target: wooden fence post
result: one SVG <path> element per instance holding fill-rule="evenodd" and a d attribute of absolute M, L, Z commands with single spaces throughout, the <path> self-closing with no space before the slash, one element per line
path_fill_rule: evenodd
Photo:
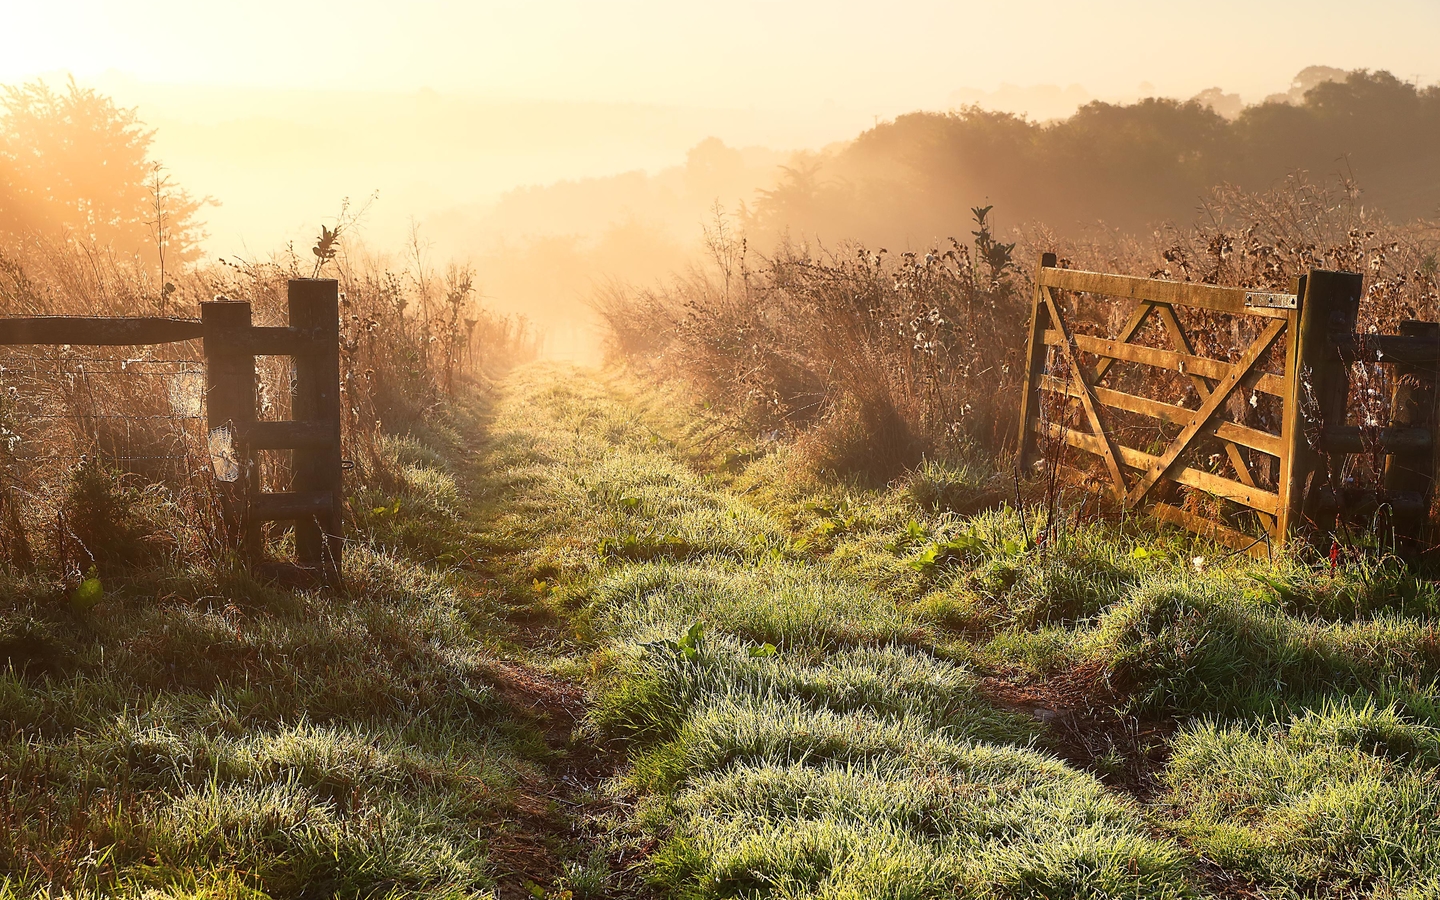
<path fill-rule="evenodd" d="M 1039 416 L 1039 403 L 1038 382 L 1043 373 L 1047 350 L 1044 334 L 1049 318 L 1042 299 L 1043 287 L 1039 284 L 1037 268 L 1035 291 L 1032 303 L 1032 311 L 1027 344 L 1024 379 L 1022 388 L 1017 457 L 1017 465 L 1022 476 L 1028 474 L 1029 466 L 1035 458 L 1037 436 L 1035 426 Z M 1057 262 L 1056 253 L 1042 253 L 1038 268 L 1054 268 Z"/>
<path fill-rule="evenodd" d="M 320 425 L 329 432 L 329 442 L 294 449 L 294 491 L 299 492 L 329 492 L 332 498 L 328 511 L 295 521 L 296 555 L 302 564 L 320 569 L 331 583 L 338 583 L 342 550 L 343 499 L 339 381 L 339 351 L 338 282 L 330 279 L 292 279 L 288 285 L 290 327 L 308 332 L 314 337 L 293 359 L 295 376 L 292 403 L 293 419 Z"/>
<path fill-rule="evenodd" d="M 1299 303 L 1294 369 L 1287 372 L 1288 385 L 1283 414 L 1287 431 L 1282 468 L 1281 495 L 1284 509 L 1282 537 L 1289 537 L 1306 518 L 1326 533 L 1334 523 L 1317 521 L 1322 504 L 1323 491 L 1335 494 L 1333 504 L 1340 503 L 1335 456 L 1322 453 L 1325 429 L 1342 427 L 1346 420 L 1346 406 L 1350 383 L 1348 366 L 1332 336 L 1354 334 L 1364 277 L 1354 273 L 1312 270 L 1305 278 Z"/>
<path fill-rule="evenodd" d="M 1309 448 L 1300 414 L 1300 408 L 1304 395 L 1300 381 L 1301 361 L 1301 326 L 1304 316 L 1308 275 L 1300 275 L 1296 283 L 1296 308 L 1288 317 L 1287 341 L 1283 373 L 1285 380 L 1285 395 L 1281 401 L 1281 435 L 1276 484 L 1280 500 L 1273 540 L 1279 549 L 1289 540 L 1302 518 L 1303 490 L 1306 475 L 1310 468 Z"/>
<path fill-rule="evenodd" d="M 1396 364 L 1394 370 L 1395 382 L 1392 397 L 1390 424 L 1391 428 L 1423 428 L 1430 432 L 1431 440 L 1426 446 L 1397 448 L 1387 456 L 1384 473 L 1384 487 L 1392 502 L 1400 492 L 1412 492 L 1420 495 L 1421 501 L 1418 509 L 1401 509 L 1397 504 L 1391 507 L 1397 546 L 1406 556 L 1412 556 L 1424 548 L 1435 470 L 1436 381 L 1440 360 L 1422 362 L 1410 361 Z M 1406 320 L 1399 325 L 1401 336 L 1430 338 L 1440 348 L 1440 323 Z"/>
<path fill-rule="evenodd" d="M 206 413 L 208 448 L 217 477 L 223 486 L 220 490 L 223 519 L 228 543 L 249 557 L 259 553 L 259 521 L 250 515 L 250 499 L 255 489 L 255 473 L 248 435 L 256 413 L 256 380 L 253 356 L 244 350 L 244 336 L 251 326 L 252 310 L 248 301 L 215 301 L 200 303 L 206 374 Z"/>

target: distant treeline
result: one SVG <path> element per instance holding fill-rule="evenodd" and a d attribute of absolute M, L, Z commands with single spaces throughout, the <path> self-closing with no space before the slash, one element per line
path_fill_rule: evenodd
<path fill-rule="evenodd" d="M 1353 71 L 1340 80 L 1315 83 L 1296 104 L 1273 98 L 1227 119 L 1199 100 L 1148 99 L 1128 106 L 1092 102 L 1067 119 L 1042 125 L 1014 115 L 971 108 L 949 113 L 913 113 L 880 125 L 834 153 L 811 156 L 791 165 L 775 190 L 762 191 L 746 218 L 751 235 L 856 239 L 873 244 L 923 245 L 962 231 L 973 206 L 991 203 L 1007 222 L 1039 221 L 1065 235 L 1100 222 L 1129 232 L 1141 231 L 1163 221 L 1192 222 L 1209 189 L 1227 183 L 1250 191 L 1265 190 L 1299 169 L 1317 180 L 1338 177 L 1358 183 L 1363 203 L 1399 220 L 1434 216 L 1440 208 L 1440 87 L 1417 88 L 1385 72 Z"/>

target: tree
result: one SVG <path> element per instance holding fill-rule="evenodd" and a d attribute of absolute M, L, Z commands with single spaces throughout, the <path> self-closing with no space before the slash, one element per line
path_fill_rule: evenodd
<path fill-rule="evenodd" d="M 1440 213 L 1440 87 L 1417 88 L 1385 72 L 1349 72 L 1316 66 L 1298 73 L 1291 92 L 1235 112 L 1235 100 L 1212 88 L 1190 102 L 1151 98 L 1127 105 L 1091 102 L 1064 120 L 1044 123 L 972 107 L 947 113 L 913 113 L 879 124 L 843 147 L 811 157 L 803 173 L 787 171 L 775 190 L 761 192 L 745 222 L 759 246 L 786 233 L 832 241 L 850 237 L 871 245 L 925 247 L 956 233 L 977 203 L 992 204 L 1006 222 L 1037 221 L 1073 237 L 1097 222 L 1139 234 L 1164 221 L 1189 221 L 1210 189 L 1225 183 L 1264 192 L 1299 170 L 1323 180 L 1338 175 L 1363 187 L 1365 204 L 1400 220 Z"/>
<path fill-rule="evenodd" d="M 133 109 L 118 108 L 111 99 L 91 89 L 79 87 L 72 78 L 63 93 L 40 81 L 0 89 L 0 236 L 14 237 L 27 232 L 63 234 L 140 257 L 150 263 L 179 262 L 195 258 L 203 234 L 195 216 L 202 204 L 171 184 L 149 154 L 154 134 L 139 122 Z"/>

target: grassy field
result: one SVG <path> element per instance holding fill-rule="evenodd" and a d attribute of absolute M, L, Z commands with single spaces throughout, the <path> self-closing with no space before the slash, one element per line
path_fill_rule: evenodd
<path fill-rule="evenodd" d="M 490 464 L 507 475 L 511 507 L 494 532 L 515 549 L 512 591 L 535 591 L 575 635 L 553 664 L 587 680 L 594 696 L 589 738 L 622 748 L 627 762 L 610 786 L 633 812 L 610 823 L 608 859 L 625 860 L 662 895 L 705 897 L 1146 897 L 1219 895 L 1421 897 L 1440 889 L 1435 675 L 1440 667 L 1434 588 L 1391 564 L 1356 561 L 1332 567 L 1258 564 L 1140 523 L 1079 526 L 1041 552 L 1027 538 L 1034 519 L 996 500 L 987 474 L 929 465 L 882 492 L 809 475 L 794 450 L 733 447 L 681 400 L 590 375 L 529 368 L 510 378 L 496 408 Z M 597 855 L 584 875 L 586 891 L 607 884 Z"/>
<path fill-rule="evenodd" d="M 344 593 L 283 591 L 221 566 L 106 567 L 86 596 L 36 577 L 0 580 L 0 650 L 9 662 L 0 673 L 0 896 L 292 897 L 481 896 L 557 876 L 567 830 L 555 801 L 552 713 L 563 714 L 566 694 L 515 663 L 501 645 L 527 610 L 510 608 L 482 572 L 469 489 L 473 463 L 460 435 L 478 433 L 479 406 L 456 408 L 449 422 L 424 434 L 381 441 L 396 489 L 351 496 L 358 534 L 347 550 Z"/>
<path fill-rule="evenodd" d="M 1033 546 L 1034 512 L 1017 512 L 988 472 L 927 464 L 883 490 L 816 475 L 795 447 L 742 445 L 684 400 L 615 375 L 531 365 L 475 392 L 428 432 L 384 441 L 402 483 L 351 498 L 357 526 L 344 595 L 283 592 L 226 569 L 169 567 L 105 574 L 99 604 L 12 576 L 1 586 L 0 645 L 10 662 L 0 681 L 0 862 L 8 895 L 204 897 L 566 896 L 799 897 L 1430 897 L 1440 892 L 1440 640 L 1432 585 L 1384 562 L 1256 564 L 1137 522 L 1075 525 L 1042 550 Z"/>

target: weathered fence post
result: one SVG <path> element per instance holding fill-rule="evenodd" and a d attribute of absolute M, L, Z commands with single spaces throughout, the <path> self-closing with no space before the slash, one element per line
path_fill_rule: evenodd
<path fill-rule="evenodd" d="M 1040 377 L 1044 371 L 1047 346 L 1044 340 L 1044 334 L 1049 318 L 1042 297 L 1043 288 L 1037 280 L 1033 300 L 1025 363 L 1025 372 L 1020 414 L 1017 463 L 1021 474 L 1028 474 L 1029 465 L 1035 460 L 1037 435 L 1035 427 L 1039 417 L 1039 393 L 1037 389 Z M 1039 264 L 1041 268 L 1053 268 L 1057 262 L 1056 253 L 1042 253 Z"/>
<path fill-rule="evenodd" d="M 1296 308 L 1288 314 L 1286 348 L 1282 372 L 1285 379 L 1285 394 L 1281 399 L 1280 451 L 1277 458 L 1276 483 L 1279 500 L 1273 539 L 1281 548 L 1289 540 L 1302 515 L 1304 474 L 1307 470 L 1309 446 L 1297 412 L 1304 395 L 1298 375 L 1301 367 L 1301 334 L 1309 276 L 1301 275 L 1295 282 Z"/>
<path fill-rule="evenodd" d="M 1305 278 L 1300 299 L 1294 370 L 1287 372 L 1289 386 L 1284 403 L 1283 417 L 1287 430 L 1281 494 L 1285 510 L 1282 535 L 1289 536 L 1306 519 L 1326 533 L 1333 527 L 1331 510 L 1338 511 L 1341 500 L 1338 469 L 1344 455 L 1322 454 L 1325 429 L 1344 427 L 1350 382 L 1348 365 L 1334 337 L 1354 334 L 1364 277 L 1354 273 L 1313 269 Z"/>
<path fill-rule="evenodd" d="M 1395 365 L 1390 424 L 1391 428 L 1415 428 L 1428 430 L 1431 439 L 1422 445 L 1398 444 L 1387 458 L 1384 473 L 1384 488 L 1392 504 L 1392 517 L 1398 548 L 1409 557 L 1423 548 L 1435 472 L 1436 381 L 1440 360 L 1432 358 L 1423 362 L 1407 361 Z M 1407 320 L 1400 323 L 1400 335 L 1431 339 L 1440 350 L 1440 323 Z M 1418 507 L 1402 509 L 1394 500 L 1401 492 L 1419 494 L 1420 500 Z"/>
<path fill-rule="evenodd" d="M 1313 334 L 1319 327 L 1309 322 L 1307 301 L 1308 275 L 1301 275 L 1296 286 L 1297 308 L 1293 315 L 1284 365 L 1285 393 L 1281 403 L 1281 452 L 1279 458 L 1277 485 L 1280 501 L 1276 527 L 1276 540 L 1283 545 L 1293 534 L 1303 518 L 1305 488 L 1309 475 L 1313 471 L 1316 453 L 1306 435 L 1304 421 L 1300 412 L 1306 395 L 1300 374 L 1313 368 L 1319 344 L 1302 344 L 1302 335 L 1307 324 Z"/>
<path fill-rule="evenodd" d="M 244 339 L 251 325 L 251 303 L 244 301 L 201 302 L 204 353 L 206 361 L 206 418 L 209 452 L 217 479 L 223 486 L 220 493 L 227 542 L 250 557 L 260 552 L 259 522 L 250 515 L 250 498 L 255 489 L 256 474 L 249 445 L 249 434 L 256 415 L 256 380 L 253 356 L 244 349 Z"/>
<path fill-rule="evenodd" d="M 294 449 L 294 492 L 330 492 L 331 502 L 328 511 L 295 520 L 296 557 L 302 564 L 320 569 L 333 584 L 338 581 L 342 542 L 342 513 L 343 505 L 339 379 L 339 348 L 338 284 L 335 280 L 294 279 L 288 283 L 289 326 L 314 336 L 294 355 L 293 418 L 323 428 L 330 440 Z"/>

